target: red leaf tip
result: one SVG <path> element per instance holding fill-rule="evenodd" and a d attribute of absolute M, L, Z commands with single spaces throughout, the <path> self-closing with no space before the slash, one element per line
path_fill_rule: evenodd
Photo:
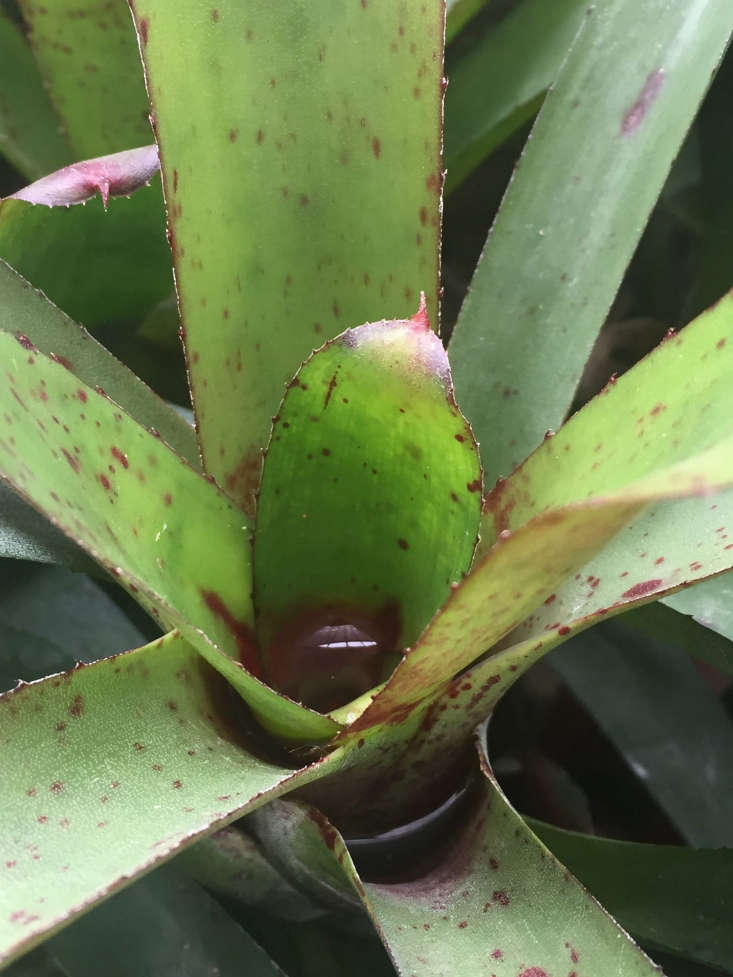
<path fill-rule="evenodd" d="M 425 293 L 421 291 L 420 296 L 420 300 L 418 309 L 414 315 L 409 320 L 414 326 L 421 329 L 426 332 L 429 332 L 431 328 L 426 303 Z"/>

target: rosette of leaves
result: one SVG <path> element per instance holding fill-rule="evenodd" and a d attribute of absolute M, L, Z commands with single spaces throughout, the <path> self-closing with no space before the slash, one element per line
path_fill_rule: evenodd
<path fill-rule="evenodd" d="M 725 296 L 561 425 L 616 287 L 733 26 L 729 5 L 611 2 L 574 13 L 579 31 L 564 62 L 547 69 L 555 80 L 479 265 L 447 353 L 439 338 L 444 5 L 363 0 L 338 5 L 134 0 L 131 19 L 96 3 L 41 5 L 20 2 L 31 42 L 5 14 L 1 25 L 37 107 L 64 123 L 60 140 L 13 135 L 14 162 L 32 177 L 38 144 L 59 163 L 103 153 L 42 178 L 0 204 L 1 474 L 20 501 L 3 503 L 5 553 L 95 567 L 150 614 L 163 635 L 140 647 L 87 664 L 17 687 L 0 697 L 3 797 L 0 957 L 11 961 L 175 853 L 210 888 L 293 920 L 333 914 L 346 930 L 371 920 L 399 974 L 652 974 L 654 965 L 539 840 L 502 793 L 488 759 L 485 724 L 502 693 L 549 650 L 596 622 L 732 569 L 733 549 L 726 530 L 733 484 L 733 298 Z M 66 315 L 97 331 L 133 321 L 156 337 L 179 318 L 196 429 Z M 58 937 L 49 972 L 74 972 L 85 955 L 84 921 Z M 605 79 L 633 24 L 631 66 L 610 92 Z M 242 959 L 273 974 L 276 966 L 239 930 Z M 161 188 L 178 300 L 169 303 Z M 157 146 L 133 147 L 145 140 L 149 109 Z M 172 914 L 191 911 L 177 889 Z M 462 23 L 479 5 L 452 7 Z M 137 38 L 148 94 L 134 58 Z"/>

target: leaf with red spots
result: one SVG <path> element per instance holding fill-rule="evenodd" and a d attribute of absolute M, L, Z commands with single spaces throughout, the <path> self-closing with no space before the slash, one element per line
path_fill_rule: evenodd
<path fill-rule="evenodd" d="M 3 791 L 4 826 L 0 843 L 0 960 L 5 963 L 25 950 L 43 934 L 62 925 L 194 840 L 300 783 L 328 772 L 329 759 L 296 774 L 280 763 L 258 758 L 257 738 L 252 740 L 244 707 L 228 686 L 176 632 L 148 646 L 16 689 L 0 697 L 0 739 L 5 775 Z"/>
<path fill-rule="evenodd" d="M 469 426 L 454 403 L 448 359 L 422 308 L 412 319 L 375 322 L 345 332 L 307 360 L 291 384 L 274 423 L 259 496 L 254 549 L 257 632 L 270 684 L 324 711 L 341 706 L 377 685 L 395 663 L 395 653 L 415 641 L 432 615 L 470 568 L 480 513 L 481 475 L 477 449 Z"/>
<path fill-rule="evenodd" d="M 544 104 L 493 227 L 459 317 L 450 347 L 458 401 L 473 423 L 489 479 L 508 474 L 538 442 L 547 428 L 558 428 L 571 403 L 588 356 L 665 179 L 733 30 L 733 10 L 728 0 L 705 0 L 698 5 L 622 0 L 613 4 L 587 5 L 581 28 Z"/>
<path fill-rule="evenodd" d="M 553 604 L 537 608 L 512 637 L 523 652 L 543 653 L 573 634 L 605 618 L 733 568 L 732 492 L 712 496 L 704 454 L 727 442 L 733 403 L 733 296 L 728 295 L 647 357 L 574 416 L 555 437 L 545 441 L 515 473 L 488 496 L 482 528 L 482 547 L 489 546 L 499 530 L 511 531 L 542 510 L 592 491 L 613 490 L 628 476 L 644 476 L 665 464 L 688 470 L 690 477 L 699 481 L 699 497 L 673 505 L 656 504 L 640 514 L 620 535 L 556 589 Z"/>
<path fill-rule="evenodd" d="M 20 173 L 29 179 L 34 179 L 71 161 L 70 147 L 62 134 L 58 132 L 58 120 L 23 31 L 0 9 L 0 89 L 4 93 L 0 105 L 0 128 L 2 153 Z"/>
<path fill-rule="evenodd" d="M 440 977 L 454 973 L 461 961 L 469 962 L 471 977 L 489 977 L 503 971 L 528 977 L 575 973 L 614 977 L 618 974 L 652 977 L 659 971 L 592 897 L 546 849 L 506 800 L 483 754 L 481 774 L 467 796 L 464 819 L 423 848 L 421 860 L 412 860 L 406 872 L 389 860 L 378 869 L 362 845 L 345 843 L 333 824 L 318 811 L 290 801 L 276 801 L 271 819 L 260 810 L 249 820 L 264 849 L 303 890 L 330 896 L 331 905 L 347 906 L 356 896 L 363 902 L 399 973 Z M 399 856 L 400 841 L 392 837 L 393 854 Z"/>
<path fill-rule="evenodd" d="M 252 512 L 263 448 L 286 381 L 314 347 L 348 327 L 388 315 L 410 315 L 421 289 L 426 291 L 431 318 L 437 323 L 440 212 L 443 12 L 441 2 L 409 5 L 380 0 L 335 5 L 319 2 L 298 5 L 222 0 L 214 9 L 195 0 L 133 0 L 134 11 L 160 148 L 171 240 L 192 387 L 205 465 L 226 492 Z M 209 80 L 226 77 L 226 96 Z"/>
<path fill-rule="evenodd" d="M 124 150 L 150 142 L 150 128 L 147 117 L 147 101 L 134 30 L 125 4 L 101 3 L 97 0 L 55 0 L 44 5 L 31 0 L 20 0 L 19 4 L 28 27 L 32 49 L 75 156 L 81 159 Z"/>
<path fill-rule="evenodd" d="M 257 680 L 260 664 L 252 636 L 251 580 L 249 526 L 245 516 L 212 484 L 184 463 L 164 442 L 136 422 L 101 390 L 86 386 L 63 366 L 37 351 L 28 339 L 0 333 L 0 358 L 5 376 L 0 388 L 0 411 L 5 419 L 0 445 L 0 473 L 30 502 L 102 564 L 160 621 L 180 626 L 203 655 L 229 679 L 257 712 L 265 715 L 270 726 L 295 738 L 329 738 L 339 726 L 281 697 Z"/>

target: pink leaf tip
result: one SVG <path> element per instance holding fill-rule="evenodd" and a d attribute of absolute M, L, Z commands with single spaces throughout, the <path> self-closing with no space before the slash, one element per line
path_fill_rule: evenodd
<path fill-rule="evenodd" d="M 431 328 L 426 303 L 425 293 L 421 291 L 420 296 L 420 300 L 418 309 L 414 315 L 409 320 L 415 326 L 422 329 L 426 332 L 429 332 Z"/>

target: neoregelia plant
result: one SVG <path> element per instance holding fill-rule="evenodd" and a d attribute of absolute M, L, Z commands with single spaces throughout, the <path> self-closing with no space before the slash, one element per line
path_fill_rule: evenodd
<path fill-rule="evenodd" d="M 733 484 L 733 297 L 726 295 L 564 423 L 591 347 L 671 164 L 733 28 L 733 14 L 725 1 L 562 4 L 562 38 L 579 29 L 566 60 L 556 35 L 515 104 L 454 132 L 456 173 L 467 173 L 553 83 L 478 267 L 447 354 L 439 338 L 444 9 L 440 0 L 273 4 L 267 0 L 130 0 L 134 32 L 123 3 L 21 2 L 34 58 L 14 22 L 2 13 L 0 38 L 38 111 L 11 140 L 15 165 L 30 176 L 99 153 L 38 180 L 0 203 L 0 474 L 40 515 L 17 502 L 3 502 L 4 554 L 69 562 L 106 572 L 158 622 L 163 636 L 142 647 L 18 687 L 0 697 L 3 815 L 0 855 L 0 960 L 7 963 L 174 853 L 209 887 L 295 920 L 327 911 L 371 919 L 399 973 L 544 976 L 654 974 L 655 967 L 542 843 L 504 796 L 489 762 L 486 726 L 494 705 L 528 667 L 582 628 L 733 568 L 733 545 L 726 530 Z M 65 313 L 94 331 L 134 321 L 165 346 L 170 322 L 180 320 L 196 430 Z M 169 302 L 159 163 L 178 302 Z M 482 4 L 450 4 L 450 33 Z M 44 141 L 35 123 L 56 113 L 65 130 Z M 250 966 L 277 971 L 246 939 L 240 951 Z M 522 13 L 540 38 L 545 15 L 527 0 Z M 135 30 L 147 82 L 148 109 L 134 54 Z M 80 957 L 68 935 L 59 959 Z M 149 109 L 157 146 L 146 144 Z M 244 833 L 226 826 L 247 814 Z"/>

